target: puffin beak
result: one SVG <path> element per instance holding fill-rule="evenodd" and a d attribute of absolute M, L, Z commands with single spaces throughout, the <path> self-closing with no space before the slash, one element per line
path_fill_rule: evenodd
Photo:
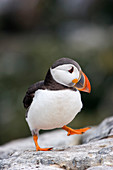
<path fill-rule="evenodd" d="M 77 83 L 73 86 L 77 88 L 75 89 L 79 89 L 77 90 L 82 91 L 90 93 L 91 91 L 91 86 L 89 81 L 86 75 L 81 71 L 81 76 L 78 82 L 75 82 Z M 75 78 L 72 82 L 74 83 L 75 81 L 74 82 Z"/>

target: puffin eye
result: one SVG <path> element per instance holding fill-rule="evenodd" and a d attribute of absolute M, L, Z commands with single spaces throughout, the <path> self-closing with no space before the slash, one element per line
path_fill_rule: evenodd
<path fill-rule="evenodd" d="M 69 70 L 67 71 L 71 73 L 74 71 L 74 67 L 73 67 Z"/>

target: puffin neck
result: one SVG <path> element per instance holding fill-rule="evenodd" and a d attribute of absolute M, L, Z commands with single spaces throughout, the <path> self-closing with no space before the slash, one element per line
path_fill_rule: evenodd
<path fill-rule="evenodd" d="M 44 82 L 44 84 L 47 88 L 48 89 L 53 90 L 57 90 L 68 89 L 68 87 L 58 83 L 54 80 L 51 74 L 50 69 L 49 69 L 46 75 Z"/>

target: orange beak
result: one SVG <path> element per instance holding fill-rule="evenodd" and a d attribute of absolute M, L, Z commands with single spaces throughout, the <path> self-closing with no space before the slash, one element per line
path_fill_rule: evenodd
<path fill-rule="evenodd" d="M 81 71 L 81 77 L 79 81 L 73 86 L 77 88 L 75 89 L 79 89 L 77 90 L 82 91 L 90 93 L 91 91 L 91 86 L 89 81 L 86 75 Z"/>

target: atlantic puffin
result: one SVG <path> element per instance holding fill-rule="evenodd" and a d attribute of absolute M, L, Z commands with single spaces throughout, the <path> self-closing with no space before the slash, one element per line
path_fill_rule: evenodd
<path fill-rule="evenodd" d="M 69 58 L 60 58 L 50 67 L 46 75 L 45 80 L 37 82 L 29 87 L 23 100 L 24 106 L 27 110 L 26 116 L 26 120 L 28 124 L 31 131 L 36 148 L 37 151 L 49 151 L 53 149 L 54 148 L 41 148 L 37 142 L 40 128 L 41 129 L 46 130 L 57 128 L 61 128 L 67 131 L 67 135 L 81 134 L 87 131 L 91 127 L 87 127 L 82 129 L 75 129 L 75 130 L 66 126 L 68 124 L 74 119 L 77 114 L 81 111 L 82 107 L 81 95 L 79 91 L 82 91 L 90 93 L 91 89 L 91 86 L 89 81 L 87 77 L 83 72 L 81 68 L 77 62 Z"/>

